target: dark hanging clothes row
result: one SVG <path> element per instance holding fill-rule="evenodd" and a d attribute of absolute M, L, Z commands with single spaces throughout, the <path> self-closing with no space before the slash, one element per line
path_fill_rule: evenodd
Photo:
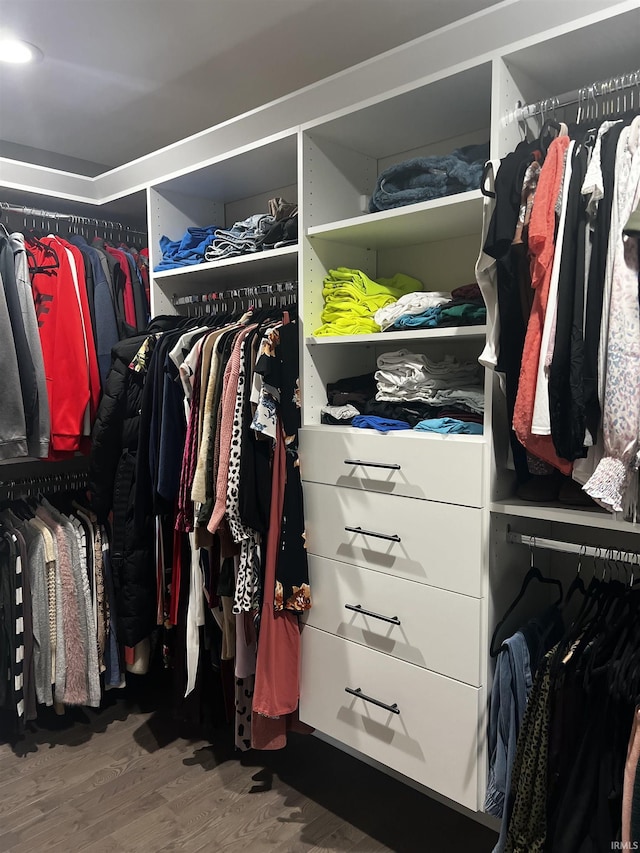
<path fill-rule="evenodd" d="M 559 472 L 574 481 L 573 497 L 583 502 L 595 501 L 606 509 L 635 517 L 638 502 L 637 459 L 640 421 L 640 316 L 638 300 L 638 239 L 632 233 L 624 234 L 626 223 L 640 203 L 640 116 L 628 115 L 596 124 L 569 127 L 550 121 L 538 140 L 520 142 L 515 151 L 487 169 L 497 169 L 493 207 L 477 271 L 486 301 L 497 307 L 497 333 L 487 363 L 503 375 L 513 459 L 521 498 L 554 500 L 560 485 Z"/>
<path fill-rule="evenodd" d="M 158 317 L 143 334 L 117 343 L 94 431 L 90 471 L 91 505 L 101 519 L 112 512 L 114 574 L 118 591 L 119 639 L 131 650 L 159 628 L 165 666 L 174 673 L 174 704 L 177 712 L 202 720 L 213 708 L 211 675 L 223 694 L 227 719 L 236 719 L 236 747 L 279 748 L 285 744 L 287 728 L 297 724 L 300 636 L 299 615 L 311 606 L 304 536 L 302 489 L 297 452 L 300 417 L 298 382 L 298 326 L 294 309 L 252 309 L 240 314 L 223 313 L 202 318 Z"/>
<path fill-rule="evenodd" d="M 29 457 L 57 459 L 79 452 L 88 452 L 90 431 L 96 415 L 102 387 L 110 367 L 112 348 L 117 342 L 146 328 L 149 320 L 148 253 L 123 246 L 115 247 L 96 237 L 90 246 L 83 236 L 73 235 L 69 238 L 16 233 L 0 235 L 0 353 L 3 365 L 0 388 L 3 405 L 0 414 L 0 459 Z"/>
<path fill-rule="evenodd" d="M 561 600 L 501 643 L 491 697 L 489 735 L 490 766 L 485 810 L 502 819 L 502 829 L 494 853 L 529 853 L 542 850 L 551 853 L 579 853 L 611 849 L 616 842 L 620 849 L 634 849 L 640 842 L 640 728 L 640 676 L 637 665 L 640 640 L 637 617 L 640 590 L 618 580 L 594 576 L 587 585 L 578 573 L 564 595 L 560 583 L 531 570 L 524 579 L 523 592 L 533 578 L 560 586 Z"/>

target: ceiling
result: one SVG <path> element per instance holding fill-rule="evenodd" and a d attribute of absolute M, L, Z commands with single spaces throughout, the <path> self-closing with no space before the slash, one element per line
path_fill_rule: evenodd
<path fill-rule="evenodd" d="M 131 160 L 312 83 L 355 64 L 495 4 L 495 0 L 0 0 L 0 27 L 36 45 L 44 52 L 44 61 L 32 66 L 0 65 L 0 156 L 92 175 Z"/>

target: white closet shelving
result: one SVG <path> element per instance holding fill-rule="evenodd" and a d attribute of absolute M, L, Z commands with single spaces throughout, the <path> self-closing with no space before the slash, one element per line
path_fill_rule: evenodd
<path fill-rule="evenodd" d="M 492 513 L 509 516 L 515 519 L 528 519 L 575 525 L 596 530 L 628 532 L 640 532 L 637 525 L 633 525 L 621 518 L 619 514 L 612 514 L 606 511 L 595 507 L 581 508 L 556 503 L 536 504 L 516 498 L 512 498 L 505 500 L 492 502 L 489 507 Z"/>
<path fill-rule="evenodd" d="M 225 228 L 256 213 L 268 212 L 268 199 L 279 197 L 296 204 L 298 192 L 297 133 L 283 133 L 272 140 L 250 146 L 234 156 L 220 157 L 210 163 L 199 165 L 153 185 L 148 191 L 151 255 L 151 263 L 154 270 L 160 261 L 159 239 L 163 234 L 174 240 L 181 238 L 188 227 L 204 227 L 212 225 Z M 287 246 L 153 273 L 154 287 L 153 311 L 157 314 L 172 311 L 175 297 L 224 291 L 230 288 L 298 278 L 298 246 Z"/>
<path fill-rule="evenodd" d="M 474 281 L 474 266 L 480 236 L 482 199 L 479 189 L 382 211 L 368 212 L 368 203 L 380 173 L 393 164 L 415 157 L 449 153 L 456 147 L 489 142 L 491 115 L 491 63 L 485 62 L 458 73 L 443 75 L 426 85 L 416 85 L 394 97 L 385 95 L 366 105 L 330 120 L 311 123 L 303 129 L 301 194 L 305 226 L 301 252 L 304 340 L 303 353 L 304 427 L 320 425 L 320 410 L 326 403 L 326 384 L 342 378 L 375 371 L 378 355 L 404 347 L 437 359 L 449 353 L 461 358 L 477 358 L 482 348 L 486 330 L 483 326 L 338 336 L 314 336 L 323 310 L 322 282 L 330 269 L 342 266 L 360 269 L 371 278 L 390 277 L 399 271 L 418 279 L 426 290 L 448 290 Z"/>
<path fill-rule="evenodd" d="M 485 724 L 491 677 L 488 647 L 493 626 L 520 585 L 528 560 L 519 547 L 505 544 L 508 526 L 539 537 L 559 531 L 579 542 L 637 550 L 640 528 L 596 510 L 525 503 L 512 498 L 513 475 L 507 466 L 507 437 L 502 396 L 492 375 L 486 376 L 484 436 L 388 434 L 320 424 L 328 382 L 374 370 L 379 353 L 405 347 L 438 359 L 450 353 L 461 359 L 476 359 L 484 345 L 484 326 L 325 338 L 312 334 L 321 325 L 323 279 L 334 266 L 355 267 L 375 279 L 402 272 L 420 279 L 428 290 L 446 290 L 472 282 L 481 233 L 482 197 L 478 190 L 373 214 L 366 207 L 380 173 L 391 164 L 415 156 L 449 153 L 453 148 L 490 141 L 491 157 L 503 157 L 521 139 L 518 125 L 503 126 L 502 117 L 518 104 L 556 95 L 637 67 L 640 38 L 640 2 L 584 0 L 580 4 L 548 3 L 542 16 L 533 2 L 504 4 L 159 152 L 90 180 L 0 160 L 0 186 L 96 205 L 145 191 L 152 269 L 159 261 L 158 241 L 163 234 L 177 240 L 189 226 L 228 225 L 265 208 L 270 197 L 281 196 L 299 205 L 300 245 L 153 274 L 153 312 L 174 312 L 173 297 L 207 293 L 269 281 L 300 279 L 302 419 L 301 462 L 307 497 L 307 538 L 314 603 L 303 630 L 301 717 L 338 745 L 469 812 L 482 812 L 486 779 Z M 561 574 L 566 568 L 560 557 L 546 567 Z M 368 703 L 362 694 L 389 706 Z"/>
<path fill-rule="evenodd" d="M 311 240 L 322 240 L 373 249 L 397 248 L 476 234 L 482 207 L 480 190 L 472 190 L 455 195 L 385 211 L 381 211 L 308 228 L 307 235 Z"/>
<path fill-rule="evenodd" d="M 297 246 L 287 246 L 276 249 L 267 250 L 245 255 L 223 259 L 175 269 L 155 272 L 152 278 L 167 290 L 172 286 L 176 291 L 201 292 L 202 287 L 215 289 L 220 284 L 245 283 L 260 280 L 275 280 L 297 274 Z"/>
<path fill-rule="evenodd" d="M 378 212 L 367 212 L 367 202 L 386 167 L 413 157 L 450 153 L 454 148 L 489 142 L 491 118 L 491 63 L 484 62 L 390 97 L 386 96 L 343 115 L 303 129 L 302 201 L 305 227 L 301 251 L 303 290 L 303 428 L 301 434 L 301 465 L 304 478 L 311 589 L 317 603 L 307 616 L 303 637 L 301 717 L 330 736 L 473 810 L 478 802 L 480 739 L 464 720 L 476 719 L 484 700 L 485 668 L 480 655 L 466 655 L 461 648 L 478 648 L 482 640 L 484 579 L 483 530 L 485 436 L 430 435 L 407 429 L 382 436 L 374 431 L 320 424 L 329 382 L 374 371 L 379 354 L 405 348 L 437 360 L 451 354 L 460 360 L 476 360 L 485 341 L 485 326 L 341 336 L 313 336 L 321 323 L 323 280 L 330 269 L 342 266 L 360 269 L 373 279 L 401 272 L 419 279 L 426 290 L 447 290 L 473 282 L 482 222 L 482 199 L 479 189 Z M 422 625 L 464 624 L 452 650 L 434 653 L 433 637 L 416 629 L 417 607 Z M 452 712 L 458 714 L 465 736 L 446 745 L 451 767 L 439 766 L 431 736 L 446 738 Z M 383 703 L 396 703 L 401 711 L 396 721 L 386 709 L 344 692 L 350 686 Z M 429 696 L 422 725 L 415 726 L 410 694 Z M 437 535 L 443 530 L 465 530 L 465 538 Z M 320 668 L 327 674 L 321 689 L 313 675 Z M 359 605 L 365 613 L 346 608 L 349 603 Z M 427 540 L 430 557 L 423 558 Z"/>
<path fill-rule="evenodd" d="M 409 331 L 395 331 L 391 333 L 378 333 L 358 335 L 343 335 L 337 340 L 330 336 L 311 336 L 305 339 L 307 346 L 345 344 L 377 344 L 398 342 L 423 341 L 443 339 L 485 338 L 487 329 L 485 325 L 449 327 Z"/>

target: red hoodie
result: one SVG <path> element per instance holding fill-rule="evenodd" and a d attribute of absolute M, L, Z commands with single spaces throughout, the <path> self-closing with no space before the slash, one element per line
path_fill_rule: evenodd
<path fill-rule="evenodd" d="M 61 452 L 73 452 L 79 450 L 87 406 L 90 400 L 89 369 L 85 348 L 83 324 L 69 260 L 63 246 L 57 243 L 55 238 L 46 238 L 28 246 L 27 254 L 31 275 L 33 293 L 43 354 L 51 421 L 51 455 Z M 46 249 L 50 246 L 55 255 Z"/>

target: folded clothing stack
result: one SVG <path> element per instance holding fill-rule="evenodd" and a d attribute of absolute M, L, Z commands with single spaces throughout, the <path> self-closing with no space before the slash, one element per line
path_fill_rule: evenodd
<path fill-rule="evenodd" d="M 378 311 L 376 315 L 376 320 L 384 330 L 389 332 L 414 329 L 473 325 L 484 324 L 486 320 L 486 308 L 478 285 L 474 283 L 457 288 L 450 293 L 438 292 L 415 294 L 416 299 L 412 299 L 413 294 L 403 297 L 396 303 Z"/>
<path fill-rule="evenodd" d="M 479 188 L 485 163 L 489 157 L 489 143 L 477 145 L 471 145 L 455 150 L 448 155 L 412 158 L 394 165 L 383 171 L 378 178 L 369 206 L 370 212 L 380 211 L 429 200 Z"/>
<path fill-rule="evenodd" d="M 407 293 L 395 302 L 378 310 L 375 315 L 375 321 L 380 327 L 382 331 L 394 326 L 397 321 L 403 318 L 422 314 L 430 309 L 437 308 L 451 302 L 452 296 L 450 292 L 426 291 Z"/>
<path fill-rule="evenodd" d="M 162 254 L 161 262 L 155 266 L 155 272 L 178 268 L 182 266 L 198 264 L 203 262 L 205 258 L 205 251 L 217 229 L 215 225 L 203 227 L 189 227 L 180 240 L 173 241 L 163 235 L 160 239 L 159 243 Z"/>
<path fill-rule="evenodd" d="M 412 428 L 416 428 L 417 424 L 423 421 L 438 418 L 450 418 L 466 423 L 483 424 L 483 414 L 471 410 L 463 403 L 453 406 L 435 406 L 417 401 L 397 402 L 380 401 L 373 399 L 368 401 L 364 408 L 364 414 L 408 422 Z"/>
<path fill-rule="evenodd" d="M 349 425 L 353 422 L 354 418 L 360 415 L 360 410 L 351 404 L 336 406 L 329 405 L 321 407 L 321 423 L 332 425 Z"/>
<path fill-rule="evenodd" d="M 230 229 L 215 229 L 205 253 L 206 261 L 212 261 L 297 243 L 297 205 L 280 198 L 273 198 L 268 201 L 269 212 L 263 213 L 256 213 L 243 220 L 235 222 Z"/>
<path fill-rule="evenodd" d="M 327 396 L 329 404 L 333 406 L 352 404 L 362 412 L 367 401 L 374 397 L 377 389 L 377 385 L 374 372 L 337 380 L 327 385 Z"/>
<path fill-rule="evenodd" d="M 384 353 L 377 359 L 378 369 L 375 374 L 377 385 L 376 401 L 420 401 L 433 406 L 457 406 L 461 404 L 472 411 L 484 412 L 484 396 L 482 388 L 482 372 L 477 362 L 458 362 L 452 355 L 447 355 L 442 361 L 436 362 L 423 355 L 402 349 L 397 351 Z"/>
<path fill-rule="evenodd" d="M 314 332 L 314 336 L 350 335 L 374 333 L 381 330 L 374 317 L 378 310 L 397 301 L 401 296 L 416 291 L 423 286 L 417 279 L 398 272 L 392 278 L 370 279 L 363 271 L 341 267 L 330 270 L 324 281 L 323 293 L 325 304 L 321 317 L 323 324 Z"/>
<path fill-rule="evenodd" d="M 482 432 L 483 416 L 480 404 L 482 398 L 478 386 L 466 389 L 452 402 L 439 402 L 432 404 L 419 401 L 382 401 L 375 399 L 378 387 L 374 374 L 365 374 L 339 380 L 327 386 L 328 405 L 321 408 L 321 422 L 328 425 L 353 426 L 386 432 L 396 429 L 418 429 L 422 431 L 478 434 Z M 441 419 L 441 425 L 434 422 Z M 465 394 L 466 390 L 473 393 Z"/>

